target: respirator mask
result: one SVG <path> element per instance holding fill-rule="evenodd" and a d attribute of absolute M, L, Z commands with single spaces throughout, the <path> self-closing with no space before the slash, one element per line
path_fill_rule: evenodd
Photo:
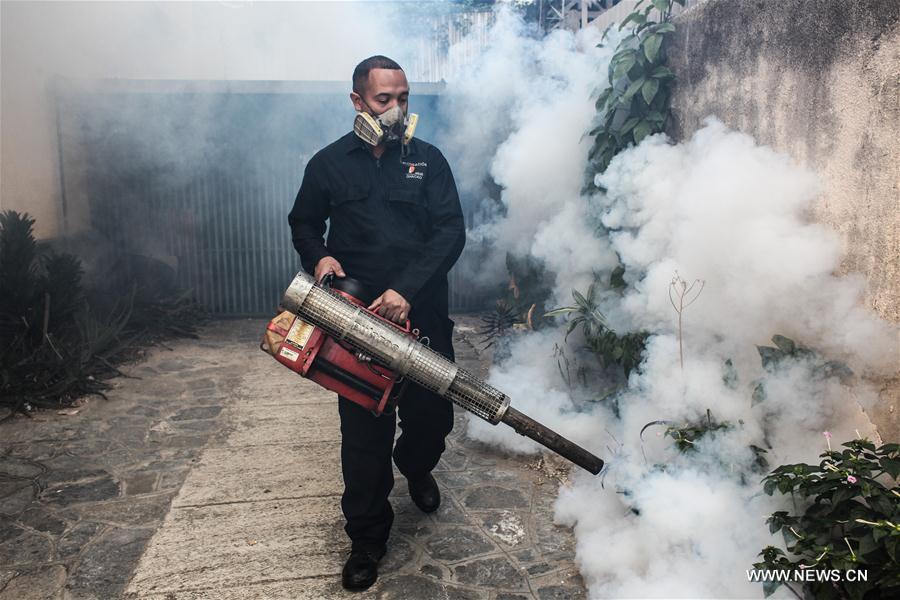
<path fill-rule="evenodd" d="M 354 131 L 357 136 L 371 146 L 376 146 L 382 143 L 390 146 L 401 142 L 404 146 L 408 145 L 414 134 L 419 116 L 413 112 L 406 116 L 399 106 L 395 106 L 376 117 L 366 112 L 358 112 L 354 121 Z"/>

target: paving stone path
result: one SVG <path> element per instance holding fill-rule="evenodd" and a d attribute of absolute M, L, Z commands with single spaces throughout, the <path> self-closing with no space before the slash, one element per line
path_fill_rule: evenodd
<path fill-rule="evenodd" d="M 392 500 L 396 515 L 388 556 L 382 561 L 380 581 L 366 593 L 349 594 L 340 589 L 339 572 L 349 549 L 339 505 L 341 488 L 337 408 L 333 395 L 293 374 L 256 349 L 262 321 L 220 321 L 205 327 L 200 340 L 183 340 L 151 351 L 146 360 L 124 370 L 139 379 L 117 378 L 109 401 L 92 400 L 75 414 L 40 413 L 35 419 L 18 418 L 0 425 L 0 600 L 43 598 L 243 598 L 552 599 L 584 598 L 584 585 L 573 563 L 574 543 L 570 530 L 552 523 L 552 505 L 558 485 L 548 470 L 535 468 L 535 458 L 508 456 L 464 438 L 465 414 L 457 411 L 457 425 L 436 474 L 444 499 L 441 508 L 431 516 L 420 513 L 407 496 L 405 479 L 398 473 Z M 460 364 L 483 375 L 488 365 L 472 343 L 472 318 L 459 317 L 455 342 Z"/>

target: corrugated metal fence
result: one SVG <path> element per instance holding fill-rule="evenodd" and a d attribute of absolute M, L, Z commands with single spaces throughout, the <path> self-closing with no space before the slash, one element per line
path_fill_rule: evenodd
<path fill-rule="evenodd" d="M 314 152 L 347 131 L 353 118 L 346 82 L 184 81 L 111 80 L 60 93 L 59 134 L 64 213 L 89 212 L 88 227 L 101 235 L 113 252 L 150 256 L 173 266 L 179 286 L 190 290 L 215 316 L 271 315 L 287 283 L 301 266 L 291 243 L 287 218 L 302 177 L 304 165 Z M 437 84 L 456 68 L 471 61 L 486 44 L 493 12 L 439 14 L 429 25 L 435 35 L 417 37 L 413 63 L 407 66 L 414 95 L 415 111 L 426 115 L 416 134 L 441 145 L 436 103 L 444 85 Z M 485 299 L 469 290 L 456 268 L 450 275 L 451 310 L 466 311 L 482 308 Z M 463 208 L 470 220 L 475 213 L 471 199 L 463 198 Z M 67 234 L 75 233 L 63 223 Z M 469 259 L 465 253 L 458 265 Z"/>
<path fill-rule="evenodd" d="M 80 169 L 83 173 L 65 180 L 83 182 L 80 190 L 68 189 L 68 198 L 84 197 L 90 216 L 90 227 L 104 238 L 113 252 L 154 257 L 174 267 L 179 286 L 188 290 L 216 316 L 271 315 L 287 283 L 301 266 L 292 244 L 287 219 L 302 178 L 304 164 L 315 151 L 346 132 L 353 119 L 344 84 L 273 82 L 186 83 L 117 81 L 89 94 L 67 99 L 61 137 L 65 169 Z M 451 275 L 451 307 L 457 311 L 476 310 L 484 304 L 453 271 Z M 441 86 L 417 83 L 417 110 L 433 114 Z M 437 124 L 432 119 L 421 126 L 422 138 L 435 140 Z"/>

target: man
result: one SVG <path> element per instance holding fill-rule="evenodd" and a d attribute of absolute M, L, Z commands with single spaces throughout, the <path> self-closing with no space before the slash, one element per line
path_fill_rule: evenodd
<path fill-rule="evenodd" d="M 404 137 L 408 113 L 409 86 L 404 72 L 396 62 L 384 56 L 373 56 L 361 62 L 354 70 L 350 98 L 358 115 L 352 131 L 317 153 L 309 161 L 289 219 L 293 241 L 305 270 L 319 280 L 328 274 L 356 279 L 372 290 L 370 309 L 400 324 L 408 319 L 435 350 L 453 360 L 452 333 L 453 323 L 448 317 L 448 272 L 459 256 L 465 243 L 465 228 L 455 183 L 447 161 L 437 148 L 419 139 Z M 351 541 L 351 553 L 342 572 L 343 587 L 354 590 L 366 589 L 377 580 L 377 562 L 383 557 L 394 515 L 387 497 L 394 485 L 391 457 L 407 480 L 411 499 L 425 513 L 438 509 L 440 493 L 431 473 L 445 448 L 445 438 L 453 428 L 453 405 L 423 388 L 410 384 L 399 404 L 401 434 L 394 447 L 395 415 L 385 413 L 378 417 L 342 396 L 337 399 L 342 431 L 341 460 L 345 487 L 341 503 L 346 522 L 345 530 Z M 385 135 L 372 136 L 371 119 Z M 329 219 L 327 244 L 322 239 Z"/>

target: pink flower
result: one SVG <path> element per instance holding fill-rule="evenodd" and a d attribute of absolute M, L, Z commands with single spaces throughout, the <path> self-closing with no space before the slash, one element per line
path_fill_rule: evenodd
<path fill-rule="evenodd" d="M 847 478 L 847 482 L 851 484 L 853 484 L 857 483 L 857 479 L 855 476 L 849 475 Z"/>
<path fill-rule="evenodd" d="M 832 434 L 828 431 L 823 432 L 823 434 L 826 438 L 830 440 L 832 436 Z"/>

